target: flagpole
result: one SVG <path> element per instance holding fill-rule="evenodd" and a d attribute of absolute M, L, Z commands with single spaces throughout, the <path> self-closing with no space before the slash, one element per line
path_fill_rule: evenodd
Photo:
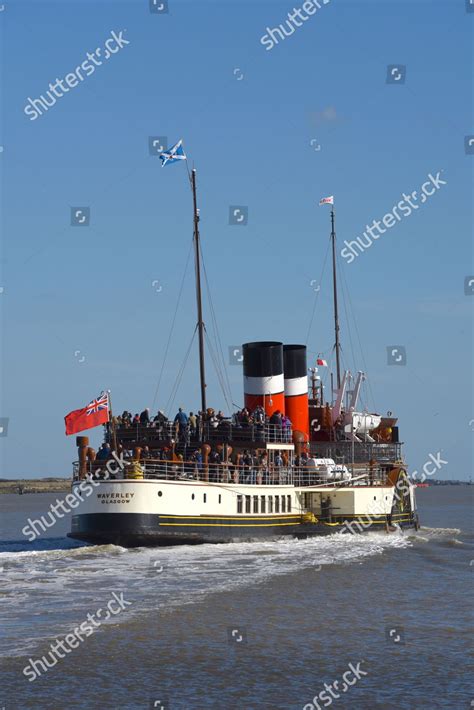
<path fill-rule="evenodd" d="M 112 433 L 112 437 L 113 451 L 118 452 L 116 435 L 116 431 L 115 424 L 113 420 L 112 404 L 111 395 L 111 390 L 107 390 L 108 395 L 109 413 L 109 421 Z"/>
<path fill-rule="evenodd" d="M 204 332 L 205 328 L 203 320 L 202 307 L 201 279 L 200 260 L 199 231 L 199 211 L 197 205 L 196 182 L 196 171 L 193 167 L 191 175 L 191 181 L 193 197 L 194 225 L 195 266 L 196 270 L 196 293 L 198 321 L 197 326 L 198 330 L 199 342 L 200 383 L 201 391 L 201 410 L 204 414 L 207 408 L 206 403 L 205 363 L 204 344 Z"/>
<path fill-rule="evenodd" d="M 335 335 L 336 364 L 337 382 L 337 386 L 339 390 L 341 384 L 340 369 L 340 352 L 339 329 L 340 331 L 338 312 L 337 287 L 336 250 L 335 218 L 334 208 L 334 204 L 331 205 L 331 233 L 332 247 L 333 269 L 333 287 L 334 309 Z"/>

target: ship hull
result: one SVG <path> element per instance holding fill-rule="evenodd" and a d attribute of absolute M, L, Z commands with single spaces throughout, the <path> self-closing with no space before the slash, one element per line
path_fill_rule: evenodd
<path fill-rule="evenodd" d="M 71 538 L 94 544 L 113 544 L 126 547 L 213 543 L 224 543 L 272 539 L 279 537 L 303 538 L 333 534 L 337 532 L 360 533 L 375 530 L 385 532 L 395 526 L 416 527 L 416 514 L 413 509 L 393 512 L 390 498 L 394 488 L 378 488 L 376 492 L 385 503 L 385 511 L 370 515 L 367 508 L 368 499 L 373 498 L 374 488 L 363 491 L 347 489 L 337 491 L 326 488 L 314 488 L 302 491 L 291 486 L 244 486 L 162 481 L 105 481 L 96 484 L 93 491 L 87 496 L 82 492 L 79 506 L 72 518 Z M 308 503 L 329 495 L 334 496 L 334 503 L 338 503 L 337 515 L 321 516 L 321 511 L 316 509 L 308 522 Z M 274 508 L 277 497 L 280 511 L 268 513 L 269 502 Z M 280 509 L 284 498 L 286 512 Z M 244 510 L 249 503 L 251 512 Z"/>

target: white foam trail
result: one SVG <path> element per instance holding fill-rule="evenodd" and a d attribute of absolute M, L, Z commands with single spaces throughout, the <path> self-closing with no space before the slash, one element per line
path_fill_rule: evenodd
<path fill-rule="evenodd" d="M 15 619 L 14 627 L 5 625 L 19 639 L 7 638 L 0 646 L 0 654 L 24 654 L 26 642 L 29 650 L 42 640 L 62 635 L 108 601 L 112 591 L 124 591 L 126 599 L 137 600 L 123 616 L 113 620 L 115 624 L 131 616 L 193 603 L 210 593 L 230 591 L 263 582 L 277 576 L 292 574 L 307 568 L 314 568 L 316 572 L 334 564 L 349 563 L 411 545 L 409 537 L 400 532 L 390 534 L 368 533 L 361 535 L 334 535 L 303 540 L 279 539 L 263 542 L 157 548 L 128 549 L 111 545 L 35 551 L 8 552 L 0 554 L 0 566 L 4 565 L 4 573 L 0 575 L 0 592 L 3 600 L 0 621 Z M 31 616 L 35 618 L 35 641 L 31 641 Z M 80 576 L 81 594 L 77 595 L 77 583 Z"/>

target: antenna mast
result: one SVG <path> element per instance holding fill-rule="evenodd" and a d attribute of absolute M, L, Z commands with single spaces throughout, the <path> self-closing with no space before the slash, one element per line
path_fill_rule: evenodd
<path fill-rule="evenodd" d="M 335 336 L 336 367 L 337 381 L 337 388 L 339 389 L 341 385 L 340 362 L 339 320 L 338 313 L 337 288 L 336 261 L 336 244 L 335 221 L 334 206 L 331 207 L 331 233 L 332 247 L 333 269 L 333 286 L 334 308 Z"/>

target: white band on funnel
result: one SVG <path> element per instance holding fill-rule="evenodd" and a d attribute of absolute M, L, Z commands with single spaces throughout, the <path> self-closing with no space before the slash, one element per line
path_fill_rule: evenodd
<path fill-rule="evenodd" d="M 301 395 L 308 394 L 308 379 L 306 375 L 298 378 L 286 379 L 284 381 L 284 386 L 285 396 L 288 397 Z"/>
<path fill-rule="evenodd" d="M 244 376 L 244 394 L 251 395 L 256 395 L 260 396 L 272 394 L 278 394 L 284 392 L 284 377 L 283 373 L 281 375 L 277 375 L 264 377 L 252 377 Z"/>

